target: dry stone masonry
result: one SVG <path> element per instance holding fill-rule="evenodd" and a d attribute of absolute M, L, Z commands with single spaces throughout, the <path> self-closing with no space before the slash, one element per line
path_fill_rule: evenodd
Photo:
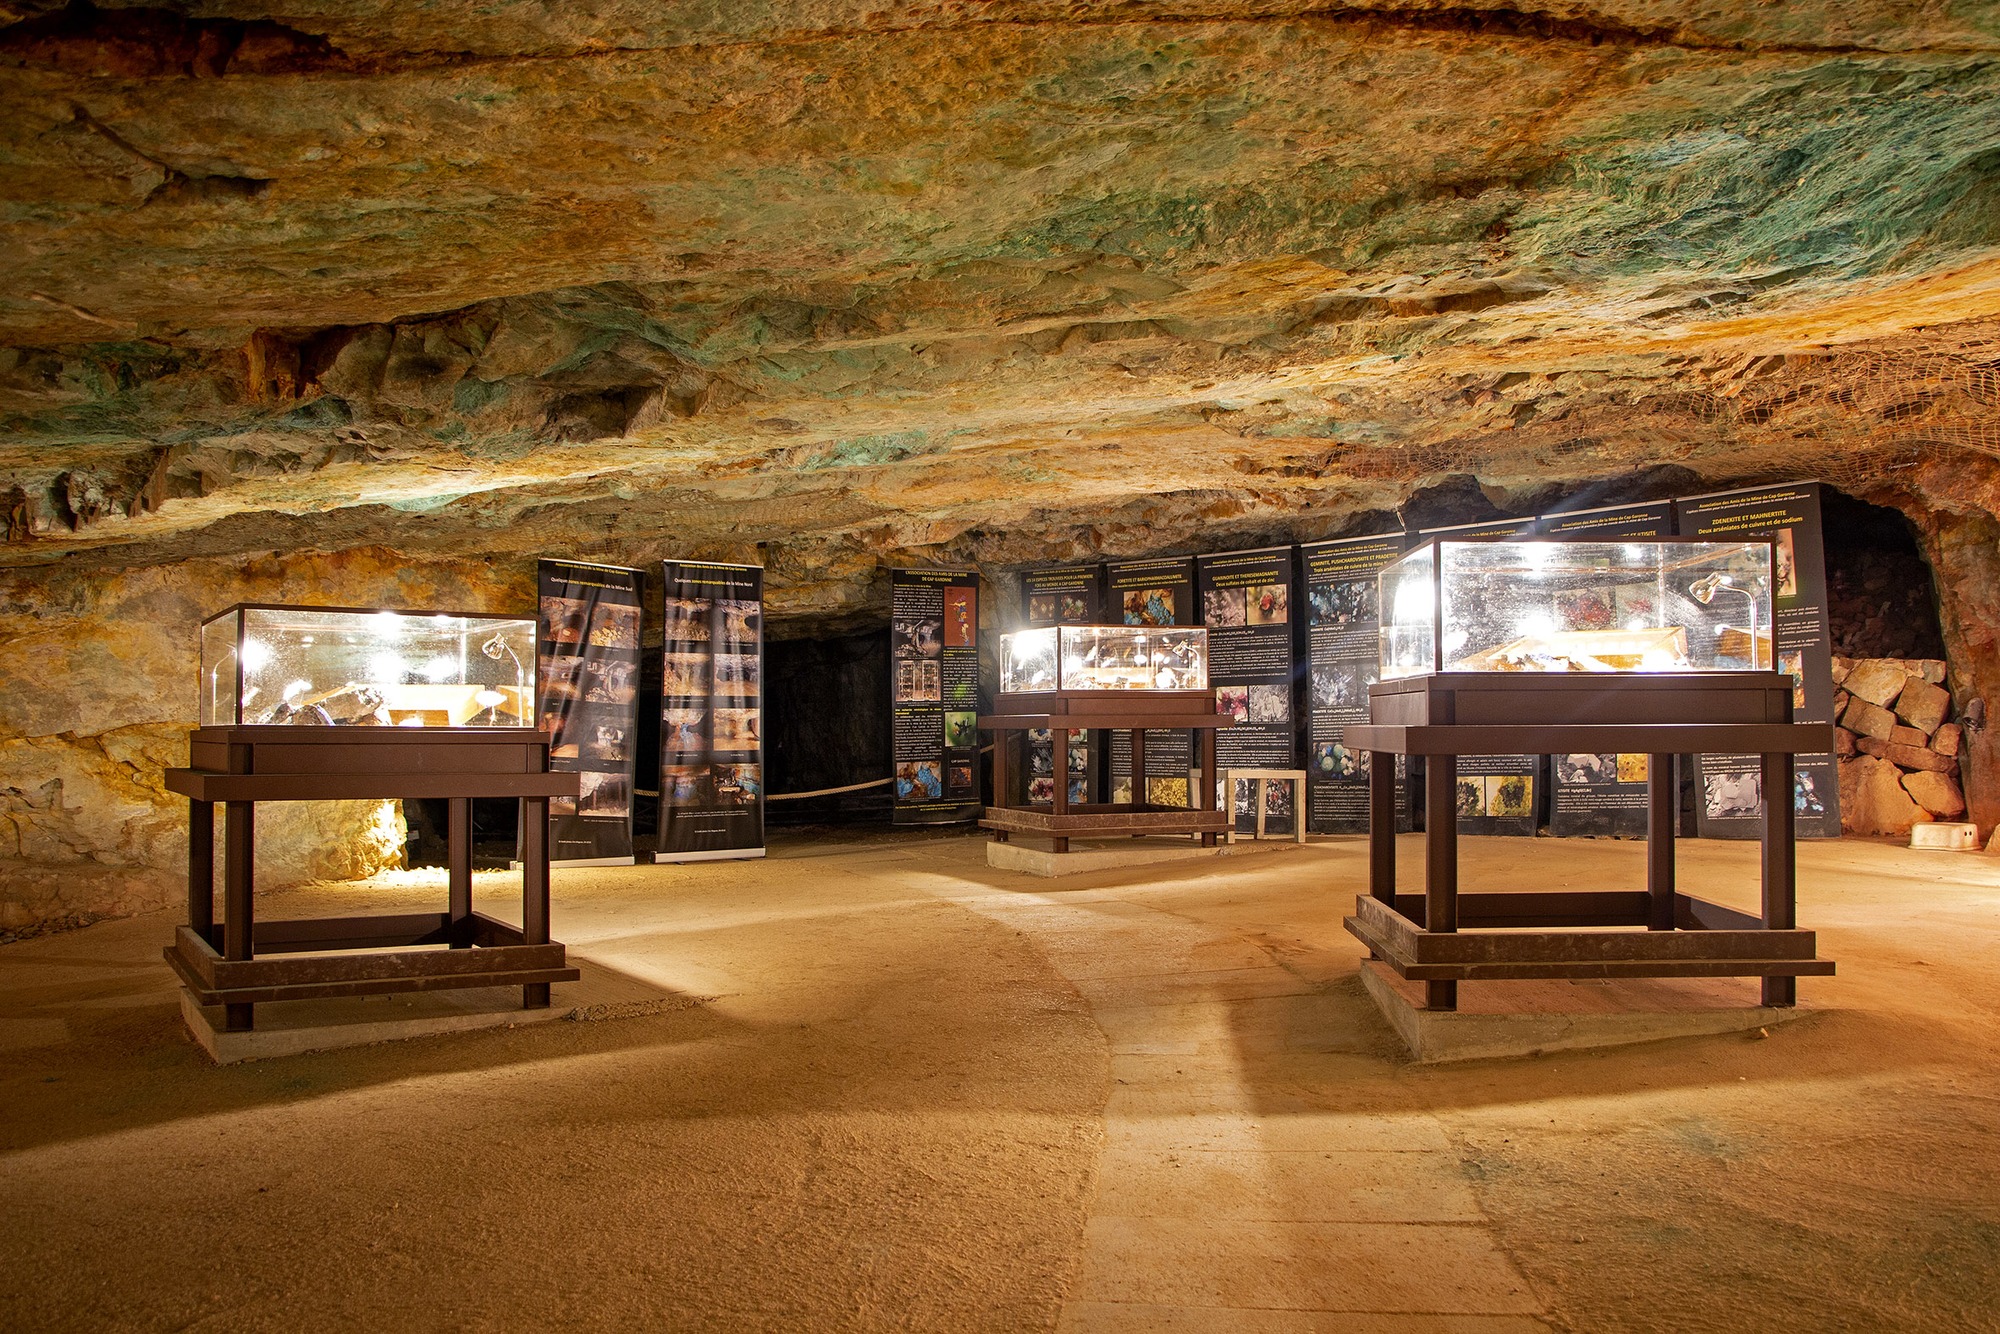
<path fill-rule="evenodd" d="M 1878 658 L 1855 660 L 1836 656 L 1833 669 L 1844 830 L 1861 835 L 1907 835 L 1916 822 L 1961 819 L 1968 810 L 1960 780 L 1964 733 L 1961 724 L 1951 721 L 1952 695 L 1945 687 L 1947 667 L 1944 661 Z"/>

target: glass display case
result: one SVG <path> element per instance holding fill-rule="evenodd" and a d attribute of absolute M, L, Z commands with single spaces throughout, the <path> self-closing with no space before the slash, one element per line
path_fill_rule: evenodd
<path fill-rule="evenodd" d="M 1097 626 L 1053 626 L 1001 635 L 1001 691 L 1006 694 L 1063 691 L 1205 691 L 1208 686 L 1206 629 L 1186 627 Z"/>
<path fill-rule="evenodd" d="M 1767 541 L 1640 539 L 1578 541 L 1531 539 L 1425 541 L 1380 574 L 1381 677 L 1387 680 L 1434 672 L 1614 673 L 1728 671 L 1772 668 L 1773 546 Z"/>
<path fill-rule="evenodd" d="M 200 723 L 205 726 L 248 724 L 427 727 L 532 727 L 536 625 L 533 618 L 437 614 L 383 610 L 241 604 L 209 618 L 201 627 Z"/>

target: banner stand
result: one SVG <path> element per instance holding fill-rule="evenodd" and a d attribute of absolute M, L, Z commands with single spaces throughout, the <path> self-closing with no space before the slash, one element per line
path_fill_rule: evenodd
<path fill-rule="evenodd" d="M 661 682 L 657 705 L 660 715 L 660 776 L 657 863 L 764 857 L 763 571 L 761 567 L 671 559 L 663 563 Z"/>
<path fill-rule="evenodd" d="M 549 850 L 552 863 L 565 866 L 635 865 L 633 822 L 641 667 L 642 571 L 630 568 L 545 559 L 538 562 L 537 725 L 552 734 L 550 769 L 583 775 L 580 796 L 550 800 Z"/>
<path fill-rule="evenodd" d="M 1196 586 L 1201 608 L 1201 623 L 1208 628 L 1209 682 L 1217 700 L 1217 713 L 1235 718 L 1237 724 L 1217 732 L 1217 769 L 1297 769 L 1293 694 L 1295 598 L 1293 548 L 1287 546 L 1198 557 Z M 1234 792 L 1218 792 L 1218 809 L 1229 811 L 1236 833 L 1255 833 L 1255 782 L 1244 780 Z M 1267 812 L 1266 834 L 1295 834 L 1305 813 L 1293 808 L 1294 794 L 1289 784 L 1271 786 L 1268 799 L 1282 805 Z"/>
<path fill-rule="evenodd" d="M 1341 741 L 1345 726 L 1369 721 L 1368 687 L 1380 678 L 1379 572 L 1404 554 L 1407 539 L 1400 533 L 1310 543 L 1301 547 L 1306 606 L 1305 641 L 1308 668 L 1306 712 L 1308 831 L 1321 834 L 1366 834 L 1369 828 L 1367 754 L 1349 751 Z"/>
<path fill-rule="evenodd" d="M 978 715 L 979 711 L 978 574 L 967 570 L 896 569 L 891 571 L 891 615 L 892 825 L 972 823 L 981 818 Z"/>

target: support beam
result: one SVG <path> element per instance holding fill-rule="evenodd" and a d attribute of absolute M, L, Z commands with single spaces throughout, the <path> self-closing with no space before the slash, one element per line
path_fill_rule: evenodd
<path fill-rule="evenodd" d="M 1796 930 L 1796 863 L 1794 803 L 1794 759 L 1790 753 L 1765 753 L 1761 758 L 1761 778 L 1764 807 L 1762 835 L 1762 917 L 1765 930 Z M 1762 985 L 1762 1003 L 1768 1006 L 1795 1006 L 1798 986 L 1792 977 L 1766 977 Z"/>
<path fill-rule="evenodd" d="M 1675 845 L 1678 822 L 1678 786 L 1674 770 L 1676 756 L 1653 754 L 1648 756 L 1647 890 L 1650 898 L 1649 929 L 1670 932 L 1676 926 Z"/>
<path fill-rule="evenodd" d="M 1435 754 L 1426 761 L 1426 849 L 1425 930 L 1434 933 L 1453 933 L 1457 931 L 1456 756 Z M 1457 981 L 1427 981 L 1427 1008 L 1434 1010 L 1455 1010 L 1457 1001 Z"/>
<path fill-rule="evenodd" d="M 1368 765 L 1370 852 L 1369 875 L 1370 893 L 1375 899 L 1393 905 L 1396 897 L 1395 839 L 1396 835 L 1396 797 L 1394 773 L 1395 757 L 1386 752 L 1368 752 Z"/>
<path fill-rule="evenodd" d="M 232 800 L 225 805 L 224 893 L 224 958 L 235 962 L 252 958 L 254 937 L 254 802 Z M 228 1004 L 225 1013 L 226 1031 L 249 1031 L 254 1025 L 254 1007 L 249 1004 Z"/>

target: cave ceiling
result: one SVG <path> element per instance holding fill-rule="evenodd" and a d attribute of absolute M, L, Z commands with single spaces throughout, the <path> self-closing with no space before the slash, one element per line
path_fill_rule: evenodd
<path fill-rule="evenodd" d="M 1025 560 L 1192 549 L 1225 539 L 1334 534 L 1381 518 L 1454 478 L 1503 506 L 1620 492 L 1653 477 L 1688 485 L 1824 475 L 1860 493 L 1993 508 L 2000 423 L 2000 4 L 1974 0 L 1333 5 L 1293 0 L 521 3 L 224 0 L 137 8 L 0 2 L 0 488 L 9 516 L 0 567 L 126 567 L 204 556 L 379 545 L 428 554 L 764 555 L 801 610 L 853 601 L 884 560 Z"/>

